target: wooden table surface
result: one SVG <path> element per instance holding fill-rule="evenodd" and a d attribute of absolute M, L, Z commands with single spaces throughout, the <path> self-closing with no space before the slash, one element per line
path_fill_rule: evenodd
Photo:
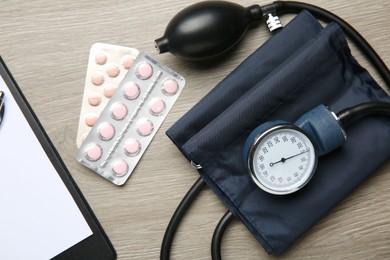
<path fill-rule="evenodd" d="M 3 1 L 0 10 L 0 53 L 31 105 L 116 249 L 119 259 L 159 259 L 162 237 L 170 218 L 183 196 L 198 177 L 197 173 L 165 135 L 166 130 L 252 52 L 268 38 L 269 34 L 263 26 L 249 32 L 239 47 L 220 63 L 205 67 L 188 63 L 169 54 L 158 55 L 154 47 L 154 40 L 162 35 L 168 22 L 178 11 L 195 2 L 182 0 L 150 1 L 73 1 L 61 0 L 41 1 Z M 115 186 L 76 162 L 75 157 L 77 149 L 75 143 L 89 51 L 94 42 L 110 43 L 136 48 L 152 56 L 186 77 L 187 85 L 127 183 L 121 187 Z M 304 258 L 333 259 L 390 259 L 390 160 L 292 246 L 288 252 L 281 256 L 269 256 L 240 222 L 234 221 L 225 234 L 222 247 L 223 259 L 266 259 L 273 258 L 300 259 Z M 201 193 L 179 228 L 172 250 L 172 259 L 210 259 L 210 243 L 214 227 L 227 209 L 207 187 Z M 386 64 L 390 67 L 390 3 L 384 0 L 363 1 L 329 0 L 312 0 L 311 3 L 333 11 L 354 26 L 375 48 Z M 352 51 L 362 65 L 369 68 L 375 78 L 384 85 L 370 65 L 356 48 L 352 46 Z M 244 0 L 240 4 L 247 6 L 260 2 Z M 287 22 L 294 16 L 285 16 L 282 21 Z"/>

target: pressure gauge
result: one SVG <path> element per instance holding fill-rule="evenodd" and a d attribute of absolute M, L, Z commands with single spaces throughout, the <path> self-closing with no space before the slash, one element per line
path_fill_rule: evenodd
<path fill-rule="evenodd" d="M 314 173 L 317 163 L 318 158 L 315 148 L 311 139 L 302 129 L 292 124 L 284 123 L 274 125 L 256 135 L 249 147 L 247 161 L 249 170 L 252 178 L 257 185 L 265 191 L 273 194 L 282 195 L 292 193 L 300 189 L 307 184 Z"/>

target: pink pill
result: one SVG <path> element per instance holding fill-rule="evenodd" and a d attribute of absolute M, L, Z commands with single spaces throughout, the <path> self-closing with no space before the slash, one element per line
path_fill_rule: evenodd
<path fill-rule="evenodd" d="M 115 64 L 111 64 L 107 66 L 106 71 L 107 75 L 113 78 L 118 76 L 120 72 L 119 68 Z"/>
<path fill-rule="evenodd" d="M 164 81 L 162 87 L 162 91 L 164 94 L 169 96 L 174 95 L 177 93 L 179 87 L 177 82 L 175 80 L 171 79 L 168 79 Z"/>
<path fill-rule="evenodd" d="M 88 103 L 92 106 L 98 106 L 101 102 L 101 96 L 100 94 L 96 92 L 92 92 L 88 97 Z"/>
<path fill-rule="evenodd" d="M 154 127 L 152 122 L 149 120 L 145 118 L 143 118 L 138 120 L 136 125 L 138 134 L 142 136 L 147 136 L 151 134 L 153 130 Z"/>
<path fill-rule="evenodd" d="M 140 152 L 141 146 L 139 142 L 139 141 L 134 138 L 130 138 L 126 140 L 124 145 L 125 153 L 130 156 L 135 156 Z"/>
<path fill-rule="evenodd" d="M 151 114 L 156 116 L 161 115 L 164 110 L 166 106 L 164 101 L 162 99 L 158 98 L 153 98 L 149 103 L 149 110 Z"/>
<path fill-rule="evenodd" d="M 102 65 L 106 63 L 107 59 L 106 55 L 104 53 L 100 52 L 99 52 L 97 53 L 96 53 L 95 57 L 95 61 L 98 65 Z"/>
<path fill-rule="evenodd" d="M 140 92 L 140 88 L 139 87 L 136 83 L 132 82 L 127 82 L 124 87 L 123 90 L 123 94 L 125 98 L 130 99 L 130 100 L 135 99 L 139 96 Z"/>
<path fill-rule="evenodd" d="M 106 122 L 102 123 L 101 123 L 98 128 L 98 135 L 102 140 L 107 141 L 111 139 L 112 139 L 115 134 L 115 130 L 113 126 L 110 124 Z"/>
<path fill-rule="evenodd" d="M 85 116 L 85 123 L 89 126 L 91 127 L 95 125 L 96 121 L 98 116 L 94 113 L 87 113 Z"/>
<path fill-rule="evenodd" d="M 94 73 L 91 77 L 91 81 L 94 85 L 99 86 L 103 84 L 104 82 L 104 76 L 102 74 L 98 73 Z"/>
<path fill-rule="evenodd" d="M 113 173 L 118 177 L 121 177 L 125 175 L 128 171 L 128 166 L 126 162 L 122 159 L 116 159 L 111 165 Z"/>
<path fill-rule="evenodd" d="M 88 146 L 85 153 L 86 158 L 91 161 L 96 161 L 100 159 L 102 154 L 102 150 L 100 146 L 96 144 L 92 144 Z"/>
<path fill-rule="evenodd" d="M 108 98 L 111 98 L 115 92 L 116 91 L 116 87 L 112 84 L 108 84 L 104 86 L 103 91 L 104 95 Z"/>
<path fill-rule="evenodd" d="M 149 63 L 143 62 L 137 66 L 136 73 L 137 77 L 143 80 L 145 80 L 151 77 L 153 73 L 153 69 L 151 65 Z"/>
<path fill-rule="evenodd" d="M 129 55 L 126 55 L 122 58 L 121 63 L 125 69 L 129 69 L 133 64 L 134 63 L 134 59 Z"/>
<path fill-rule="evenodd" d="M 121 120 L 125 118 L 127 114 L 127 107 L 122 103 L 116 102 L 118 103 L 114 103 L 111 107 L 111 115 L 114 119 L 119 120 Z"/>

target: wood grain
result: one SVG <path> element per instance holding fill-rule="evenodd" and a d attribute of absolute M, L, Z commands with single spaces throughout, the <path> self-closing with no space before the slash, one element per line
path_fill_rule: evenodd
<path fill-rule="evenodd" d="M 154 1 L 73 1 L 63 0 L 41 1 L 19 1 L 3 1 L 0 11 L 0 52 L 64 161 L 117 250 L 119 259 L 158 259 L 162 238 L 169 219 L 183 196 L 198 176 L 173 144 L 169 141 L 164 132 L 214 86 L 270 36 L 264 26 L 251 30 L 241 44 L 221 62 L 202 67 L 178 59 L 169 54 L 157 55 L 153 41 L 162 35 L 171 17 L 185 7 L 197 1 L 174 0 Z M 75 159 L 76 149 L 75 141 L 83 91 L 89 49 L 95 41 L 133 47 L 153 56 L 185 77 L 187 85 L 128 182 L 122 187 L 117 187 L 78 164 Z M 223 258 L 229 259 L 390 259 L 390 162 L 388 162 L 315 226 L 282 257 L 268 256 L 242 224 L 236 221 L 229 227 L 223 241 Z M 172 259 L 210 259 L 210 241 L 214 227 L 226 210 L 222 204 L 210 190 L 205 189 L 191 208 L 179 229 L 172 251 Z M 390 66 L 390 35 L 389 2 L 384 0 L 365 1 L 329 0 L 314 0 L 310 2 L 334 12 L 352 24 L 374 47 L 386 63 Z M 356 48 L 352 47 L 353 55 L 383 84 L 376 73 Z M 240 4 L 247 6 L 259 2 L 247 0 L 241 0 Z M 282 17 L 284 22 L 288 21 L 292 16 Z"/>

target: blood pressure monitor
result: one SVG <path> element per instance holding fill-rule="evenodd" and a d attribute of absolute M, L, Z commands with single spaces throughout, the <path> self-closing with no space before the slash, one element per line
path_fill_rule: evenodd
<path fill-rule="evenodd" d="M 313 176 L 315 172 L 319 156 L 326 154 L 340 146 L 345 142 L 346 138 L 345 132 L 336 115 L 323 105 L 321 105 L 306 113 L 293 124 L 285 121 L 277 121 L 267 122 L 254 129 L 247 139 L 244 148 L 244 164 L 251 177 L 258 187 L 269 193 L 277 195 L 286 195 L 297 191 L 305 186 Z"/>
<path fill-rule="evenodd" d="M 310 179 L 314 174 L 317 163 L 317 156 L 315 147 L 310 137 L 300 128 L 292 124 L 283 123 L 281 124 L 276 124 L 257 136 L 250 147 L 247 167 L 254 182 L 261 188 L 269 193 L 281 195 L 291 193 L 296 191 L 303 187 Z"/>

